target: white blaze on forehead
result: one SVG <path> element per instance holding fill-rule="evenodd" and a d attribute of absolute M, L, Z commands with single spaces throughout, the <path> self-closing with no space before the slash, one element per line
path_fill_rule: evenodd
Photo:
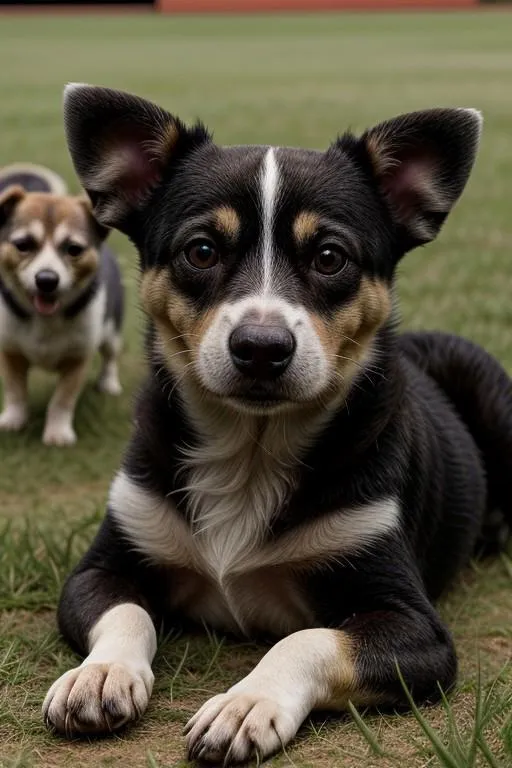
<path fill-rule="evenodd" d="M 272 280 L 273 245 L 273 227 L 276 204 L 279 188 L 279 172 L 275 156 L 276 150 L 271 147 L 266 153 L 263 161 L 261 175 L 262 228 L 262 251 L 263 283 L 262 288 L 263 294 L 269 294 Z"/>

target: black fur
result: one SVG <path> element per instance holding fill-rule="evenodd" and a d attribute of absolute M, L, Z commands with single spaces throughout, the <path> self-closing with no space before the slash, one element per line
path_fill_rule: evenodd
<path fill-rule="evenodd" d="M 406 701 L 396 673 L 396 661 L 417 700 L 433 700 L 456 679 L 456 657 L 452 639 L 432 604 L 479 547 L 489 514 L 498 506 L 510 524 L 512 505 L 512 389 L 509 377 L 494 359 L 467 341 L 440 333 L 399 335 L 391 319 L 376 334 L 372 364 L 359 373 L 347 397 L 300 462 L 296 487 L 273 514 L 267 536 L 276 541 L 288 530 L 310 520 L 390 496 L 399 498 L 402 524 L 362 553 L 297 578 L 320 626 L 340 628 L 355 639 L 358 650 L 356 666 L 361 689 L 379 692 L 390 705 Z M 475 157 L 476 127 L 458 111 L 438 110 L 389 122 L 358 139 L 345 135 L 325 153 L 279 149 L 282 195 L 274 223 L 275 261 L 284 277 L 281 297 L 327 319 L 356 295 L 365 276 L 392 287 L 397 262 L 409 248 L 433 238 L 462 190 Z M 181 136 L 177 156 L 156 157 L 150 186 L 131 200 L 131 217 L 124 215 L 114 223 L 131 237 L 139 249 L 143 270 L 155 266 L 170 272 L 174 284 L 199 313 L 211 306 L 249 294 L 254 281 L 262 225 L 257 200 L 258 174 L 266 148 L 220 148 L 198 130 Z M 96 540 L 65 586 L 59 610 L 60 630 L 80 651 L 86 652 L 87 633 L 105 610 L 119 602 L 132 601 L 147 607 L 157 624 L 165 618 L 179 624 L 185 616 L 169 616 L 166 608 L 175 572 L 147 564 L 122 535 L 109 512 Z M 190 511 L 182 485 L 180 449 L 199 441 L 173 371 L 164 370 L 155 348 L 155 328 L 148 331 L 149 376 L 138 398 L 133 435 L 124 460 L 123 470 L 141 486 L 173 501 L 184 520 L 190 521 Z M 103 178 L 96 185 L 95 168 L 101 164 L 98 137 L 106 118 L 127 131 L 135 124 L 135 135 L 151 133 L 151 107 L 102 90 L 72 101 L 67 112 L 68 139 L 77 170 L 85 178 L 103 224 L 110 223 L 106 204 L 123 191 Z M 228 203 L 240 216 L 241 232 L 235 247 L 222 241 L 223 264 L 214 273 L 194 274 L 183 259 L 185 242 L 199 228 L 214 236 L 209 211 Z M 347 268 L 331 281 L 310 272 L 317 241 L 296 249 L 289 224 L 301 210 L 318 212 L 322 222 L 319 238 L 334 241 L 349 256 Z M 392 176 L 418 157 L 426 162 L 434 156 L 438 175 L 432 195 L 413 188 L 404 208 Z M 380 139 L 396 162 L 382 175 L 370 140 Z M 183 135 L 184 127 L 160 109 L 152 115 L 157 126 L 174 121 Z M 95 120 L 82 119 L 84 108 Z"/>

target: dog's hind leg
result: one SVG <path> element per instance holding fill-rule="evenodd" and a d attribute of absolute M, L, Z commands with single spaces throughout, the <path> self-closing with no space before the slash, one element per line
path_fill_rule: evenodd
<path fill-rule="evenodd" d="M 496 549 L 505 542 L 512 527 L 512 380 L 496 359 L 479 346 L 459 337 L 439 332 L 406 333 L 399 340 L 405 355 L 437 381 L 462 418 L 480 451 L 484 462 L 488 485 L 488 512 L 477 549 L 484 552 Z"/>
<path fill-rule="evenodd" d="M 157 644 L 155 627 L 141 589 L 145 581 L 144 568 L 133 553 L 124 550 L 120 534 L 107 516 L 92 547 L 67 581 L 60 600 L 58 616 L 60 629 L 67 640 L 86 657 L 81 665 L 65 673 L 50 688 L 43 704 L 43 716 L 49 729 L 69 736 L 109 733 L 140 717 L 148 705 L 154 679 L 151 667 Z"/>
<path fill-rule="evenodd" d="M 118 363 L 118 359 L 122 346 L 122 341 L 120 336 L 116 331 L 111 323 L 112 327 L 108 327 L 105 332 L 104 340 L 100 348 L 100 352 L 102 356 L 102 365 L 97 384 L 98 389 L 103 392 L 116 396 L 122 393 L 122 388 L 119 380 Z"/>

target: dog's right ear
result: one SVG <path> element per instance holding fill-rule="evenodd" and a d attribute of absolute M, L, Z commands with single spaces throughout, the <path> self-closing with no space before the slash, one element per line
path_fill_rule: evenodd
<path fill-rule="evenodd" d="M 201 124 L 189 129 L 169 113 L 152 103 L 125 92 L 81 84 L 69 84 L 64 91 L 64 117 L 67 142 L 73 163 L 82 185 L 90 197 L 97 220 L 106 227 L 114 227 L 130 235 L 132 216 L 142 209 L 172 163 L 211 139 L 208 133 Z"/>
<path fill-rule="evenodd" d="M 6 224 L 17 205 L 25 196 L 25 190 L 20 186 L 14 185 L 6 188 L 0 195 L 0 230 Z"/>

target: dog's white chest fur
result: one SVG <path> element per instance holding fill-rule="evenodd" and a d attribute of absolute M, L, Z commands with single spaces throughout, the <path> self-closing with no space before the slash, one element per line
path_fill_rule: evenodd
<path fill-rule="evenodd" d="M 13 352 L 20 352 L 31 364 L 50 370 L 57 368 L 62 361 L 71 358 L 81 358 L 86 357 L 98 348 L 102 340 L 104 329 L 104 317 L 106 297 L 103 287 L 81 313 L 73 318 L 66 318 L 61 315 L 46 317 L 35 315 L 27 320 L 16 317 L 0 297 L 0 347 Z"/>
<path fill-rule="evenodd" d="M 171 498 L 158 497 L 120 471 L 112 485 L 110 495 L 111 513 L 135 547 L 153 562 L 178 569 L 170 601 L 190 616 L 222 628 L 249 630 L 256 628 L 281 634 L 314 625 L 314 616 L 298 586 L 297 574 L 336 559 L 343 559 L 366 546 L 398 524 L 398 505 L 394 499 L 387 499 L 353 510 L 336 511 L 317 520 L 313 518 L 274 540 L 267 535 L 272 518 L 282 506 L 296 479 L 296 471 L 311 431 L 296 425 L 283 432 L 283 422 L 277 418 L 260 435 L 251 431 L 257 423 L 233 418 L 230 427 L 212 424 L 211 440 L 185 453 L 183 476 L 192 521 L 191 525 L 177 511 Z"/>

